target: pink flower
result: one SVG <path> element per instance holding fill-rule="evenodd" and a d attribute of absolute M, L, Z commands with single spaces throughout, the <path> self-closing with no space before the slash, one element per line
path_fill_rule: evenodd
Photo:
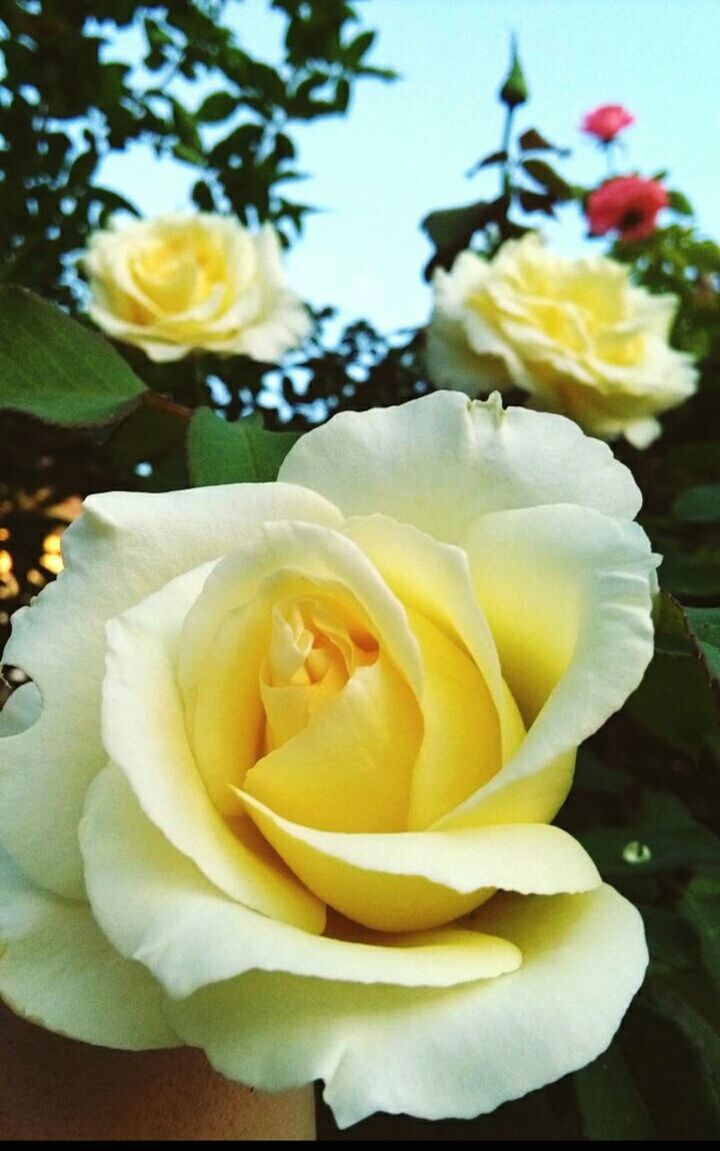
<path fill-rule="evenodd" d="M 651 234 L 655 227 L 658 212 L 669 205 L 668 193 L 657 181 L 636 176 L 620 176 L 607 181 L 589 195 L 586 204 L 586 212 L 589 222 L 591 235 L 603 235 L 609 232 L 617 232 L 621 240 L 628 241 L 641 239 Z"/>
<path fill-rule="evenodd" d="M 613 140 L 624 128 L 634 123 L 634 116 L 621 105 L 615 104 L 601 105 L 584 116 L 581 127 L 583 131 L 595 137 L 606 144 Z"/>

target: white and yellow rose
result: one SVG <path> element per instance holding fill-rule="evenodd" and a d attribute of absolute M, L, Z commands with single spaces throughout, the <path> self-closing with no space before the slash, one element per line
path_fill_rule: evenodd
<path fill-rule="evenodd" d="M 232 217 L 203 213 L 190 216 L 170 215 L 120 224 L 93 235 L 83 261 L 90 283 L 89 313 L 100 328 L 113 338 L 142 348 L 151 360 L 162 362 L 178 360 L 195 351 L 207 350 L 222 355 L 245 355 L 259 361 L 274 363 L 304 340 L 310 331 L 309 315 L 297 295 L 288 287 L 276 231 L 268 224 L 253 235 Z"/>
<path fill-rule="evenodd" d="M 569 259 L 550 252 L 533 233 L 520 240 L 506 242 L 491 261 L 467 250 L 458 256 L 450 272 L 439 269 L 434 275 L 434 310 L 428 332 L 427 354 L 429 376 L 438 387 L 461 390 L 472 396 L 516 386 L 530 393 L 532 406 L 570 416 L 591 434 L 608 439 L 623 436 L 639 449 L 648 446 L 662 431 L 656 416 L 681 403 L 696 391 L 698 377 L 690 356 L 670 347 L 669 336 L 678 302 L 674 295 L 653 295 L 631 283 L 626 267 L 606 257 Z"/>
<path fill-rule="evenodd" d="M 0 995 L 18 1012 L 51 1029 L 94 1043 L 132 1049 L 192 1044 L 226 1075 L 271 1092 L 322 1079 L 339 1123 L 346 1126 L 377 1110 L 434 1118 L 481 1114 L 588 1063 L 606 1048 L 643 977 L 647 956 L 640 915 L 600 877 L 580 844 L 550 823 L 570 788 L 576 749 L 635 689 L 651 656 L 654 565 L 647 538 L 633 520 L 641 499 L 629 471 L 567 419 L 440 392 L 397 408 L 341 415 L 303 437 L 289 453 L 277 483 L 213 487 L 167 494 L 112 493 L 93 497 L 65 537 L 65 572 L 17 616 L 5 658 L 33 677 L 13 695 L 0 720 Z"/>

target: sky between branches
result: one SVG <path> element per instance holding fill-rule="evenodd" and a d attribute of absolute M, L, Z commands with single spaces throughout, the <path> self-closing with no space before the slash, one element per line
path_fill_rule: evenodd
<path fill-rule="evenodd" d="M 683 190 L 695 206 L 701 227 L 710 235 L 720 236 L 720 101 L 717 96 L 720 0 L 364 0 L 359 7 L 366 25 L 379 31 L 373 59 L 398 71 L 402 79 L 390 85 L 367 81 L 359 85 L 348 117 L 299 128 L 300 167 L 311 176 L 295 193 L 325 210 L 311 217 L 288 262 L 294 287 L 311 303 L 338 305 L 347 319 L 365 316 L 384 331 L 425 322 L 431 296 L 420 275 L 431 249 L 419 229 L 419 220 L 431 209 L 453 206 L 494 194 L 496 175 L 487 172 L 469 181 L 463 175 L 475 159 L 498 146 L 502 113 L 494 98 L 507 63 L 510 32 L 517 32 L 532 102 L 520 111 L 519 126 L 538 126 L 547 137 L 575 153 L 561 169 L 573 182 L 594 183 L 605 175 L 604 159 L 577 129 L 583 112 L 600 103 L 620 102 L 633 111 L 638 123 L 626 133 L 627 149 L 619 164 L 648 176 L 667 168 L 669 185 Z M 187 208 L 194 172 L 173 160 L 157 163 L 148 149 L 137 147 L 105 164 L 102 181 L 128 194 L 147 215 Z M 282 22 L 265 0 L 233 0 L 227 11 L 244 44 L 273 60 Z M 569 254 L 589 249 L 577 210 L 570 207 L 545 230 L 554 247 Z M 127 35 L 108 54 L 132 61 L 140 49 Z"/>

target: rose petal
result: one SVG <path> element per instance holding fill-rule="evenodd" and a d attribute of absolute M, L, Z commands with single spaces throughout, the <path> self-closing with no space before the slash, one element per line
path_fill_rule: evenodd
<path fill-rule="evenodd" d="M 236 821 L 231 828 L 215 808 L 201 779 L 187 736 L 183 704 L 176 677 L 177 659 L 182 625 L 188 611 L 197 598 L 213 565 L 209 564 L 177 577 L 107 625 L 108 646 L 103 694 L 103 740 L 110 758 L 124 772 L 145 813 L 177 848 L 195 862 L 204 874 L 232 898 L 265 914 L 291 922 L 310 932 L 322 932 L 325 920 L 324 909 L 278 861 L 247 820 Z"/>
<path fill-rule="evenodd" d="M 632 518 L 640 508 L 641 496 L 629 470 L 613 458 L 608 446 L 584 435 L 574 422 L 551 414 L 530 412 L 516 406 L 503 411 L 497 398 L 486 402 L 470 401 L 459 393 L 438 392 L 401 406 L 358 413 L 342 412 L 324 425 L 307 433 L 292 447 L 278 474 L 283 481 L 302 484 L 331 498 L 346 516 L 380 513 L 422 529 L 437 539 L 458 543 L 479 515 L 504 509 L 570 502 L 623 518 Z"/>
<path fill-rule="evenodd" d="M 466 553 L 462 548 L 442 543 L 411 525 L 401 523 L 378 514 L 347 519 L 341 531 L 357 544 L 371 561 L 386 583 L 406 607 L 414 609 L 447 633 L 454 641 L 467 649 L 480 670 L 499 711 L 503 698 L 500 665 L 494 638 L 475 596 Z"/>
<path fill-rule="evenodd" d="M 198 766 L 216 803 L 224 811 L 242 810 L 227 803 L 230 783 L 239 784 L 258 755 L 259 673 L 266 638 L 263 616 L 269 629 L 273 602 L 302 595 L 322 595 L 367 620 L 379 643 L 417 696 L 422 692 L 422 667 L 417 642 L 409 628 L 406 612 L 358 545 L 340 534 L 307 524 L 274 524 L 245 534 L 235 551 L 218 564 L 184 623 L 179 660 L 179 676 Z M 337 809 L 339 801 L 346 812 L 351 813 L 349 790 L 339 778 L 340 792 L 326 787 L 328 811 Z M 272 765 L 279 765 L 293 755 L 289 745 L 273 754 Z M 398 681 L 408 718 L 413 710 L 402 684 Z M 357 753 L 369 763 L 358 736 Z M 381 806 L 368 791 L 368 799 L 377 812 Z M 323 754 L 315 768 L 324 768 L 328 758 Z M 412 732 L 406 731 L 403 742 L 410 743 Z M 309 728 L 303 746 L 313 739 Z"/>
<path fill-rule="evenodd" d="M 442 631 L 419 613 L 410 611 L 411 626 L 419 642 L 425 671 L 422 705 L 423 739 L 412 773 L 412 788 L 406 826 L 411 830 L 423 830 L 451 811 L 478 789 L 499 770 L 502 761 L 499 719 L 484 678 L 474 661 Z M 287 815 L 273 803 L 274 810 Z M 367 826 L 356 830 L 376 830 Z M 313 826 L 320 827 L 316 820 L 311 820 Z M 296 822 L 309 822 L 296 817 Z"/>
<path fill-rule="evenodd" d="M 35 684 L 31 682 L 22 684 L 14 690 L 5 703 L 0 711 L 0 737 L 16 735 L 26 730 L 34 724 L 40 716 L 42 708 L 42 698 Z"/>
<path fill-rule="evenodd" d="M 495 636 L 505 676 L 528 726 L 528 734 L 513 758 L 480 791 L 437 825 L 443 827 L 474 826 L 490 822 L 508 822 L 517 818 L 543 821 L 552 819 L 563 802 L 571 783 L 574 749 L 605 722 L 639 684 L 654 651 L 651 610 L 655 563 L 647 537 L 638 525 L 615 520 L 588 509 L 558 506 L 510 511 L 484 517 L 469 530 L 467 545 L 476 591 Z"/>
<path fill-rule="evenodd" d="M 374 664 L 357 669 L 339 694 L 313 717 L 306 729 L 259 761 L 247 772 L 242 789 L 290 820 L 333 831 L 393 832 L 406 829 L 415 761 L 422 736 L 421 716 L 416 699 L 401 675 L 383 653 Z"/>
<path fill-rule="evenodd" d="M 4 851 L 0 850 L 0 996 L 17 1013 L 49 1029 L 88 1043 L 133 1050 L 178 1046 L 182 1044 L 163 1014 L 165 994 L 143 966 L 121 958 L 99 929 L 87 904 L 65 900 L 42 891 L 24 877 Z"/>
<path fill-rule="evenodd" d="M 187 1042 L 202 1047 L 216 1070 L 262 1090 L 283 1091 L 319 1078 L 326 1081 L 325 1097 L 342 1129 L 377 1111 L 409 1114 L 425 1119 L 472 1118 L 587 1065 L 607 1048 L 645 972 L 647 954 L 641 918 L 633 907 L 608 886 L 583 895 L 542 898 L 496 897 L 477 915 L 477 925 L 512 940 L 523 953 L 523 965 L 512 974 L 446 990 L 357 985 L 257 972 L 204 989 L 170 1007 L 170 1017 Z"/>
<path fill-rule="evenodd" d="M 426 745 L 415 771 L 415 810 L 410 819 L 414 830 L 430 821 L 431 807 L 422 813 L 421 791 L 438 789 L 432 810 L 437 818 L 452 808 L 471 777 L 459 770 L 462 758 L 452 767 L 447 756 L 430 750 L 430 739 L 465 735 L 468 755 L 463 760 L 472 773 L 478 771 L 472 764 L 487 758 L 480 750 L 482 742 L 491 739 L 499 715 L 502 744 L 502 763 L 512 756 L 526 732 L 518 709 L 502 677 L 496 644 L 474 592 L 466 551 L 458 547 L 439 542 L 413 526 L 399 523 L 379 514 L 347 520 L 342 531 L 358 543 L 395 594 L 417 619 L 420 614 L 428 621 L 425 630 L 434 625 L 438 632 L 437 642 L 445 648 L 444 656 L 439 653 L 427 666 L 432 644 L 424 655 L 426 675 L 423 702 L 426 726 Z M 467 672 L 462 652 L 469 654 L 484 682 L 463 680 L 469 693 L 475 696 L 471 707 L 462 707 L 448 690 L 444 660 L 452 658 Z M 435 722 L 429 725 L 430 692 L 434 700 Z M 447 708 L 462 715 L 462 726 L 447 714 Z M 490 710 L 493 703 L 497 715 L 493 717 Z M 493 773 L 485 767 L 486 778 Z M 446 699 L 441 711 L 441 696 Z M 471 749 L 475 742 L 477 755 Z"/>
<path fill-rule="evenodd" d="M 409 832 L 393 834 L 349 834 L 321 831 L 285 820 L 244 792 L 239 793 L 253 821 L 292 870 L 320 898 L 348 918 L 381 931 L 416 931 L 446 923 L 470 911 L 488 898 L 494 888 L 540 894 L 591 889 L 599 883 L 598 871 L 579 844 L 558 828 L 543 824 L 514 824 L 446 832 Z"/>
<path fill-rule="evenodd" d="M 121 954 L 143 961 L 173 996 L 185 996 L 203 986 L 256 968 L 365 984 L 391 983 L 403 986 L 442 986 L 494 977 L 515 969 L 521 960 L 517 948 L 505 940 L 463 927 L 402 937 L 357 934 L 359 941 L 315 936 L 243 908 L 211 886 L 189 860 L 180 855 L 142 813 L 126 781 L 115 767 L 108 767 L 90 788 L 81 837 L 91 901 L 99 922 Z"/>

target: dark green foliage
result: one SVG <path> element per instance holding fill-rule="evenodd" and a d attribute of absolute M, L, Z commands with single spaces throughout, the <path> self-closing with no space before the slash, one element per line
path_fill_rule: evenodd
<path fill-rule="evenodd" d="M 284 54 L 273 67 L 248 53 L 231 30 L 231 5 L 215 0 L 178 0 L 170 5 L 129 3 L 88 4 L 85 0 L 7 0 L 0 9 L 0 47 L 6 72 L 0 84 L 0 260 L 4 280 L 20 283 L 69 306 L 77 301 L 77 278 L 68 274 L 68 260 L 84 248 L 89 231 L 105 223 L 114 210 L 135 211 L 132 205 L 97 181 L 99 161 L 137 141 L 151 144 L 158 156 L 170 155 L 207 172 L 195 201 L 206 210 L 233 211 L 243 222 L 272 221 L 288 243 L 301 228 L 307 207 L 289 198 L 279 185 L 298 177 L 291 131 L 295 123 L 346 112 L 355 80 L 364 77 L 391 78 L 392 73 L 365 63 L 375 35 L 359 28 L 356 9 L 340 0 L 273 4 L 285 17 Z M 114 30 L 131 25 L 142 31 L 145 47 L 141 68 L 113 60 Z M 197 107 L 188 82 L 201 77 L 215 79 L 218 89 Z M 225 135 L 209 137 L 204 130 L 206 124 L 224 124 Z"/>
<path fill-rule="evenodd" d="M 681 300 L 673 331 L 673 343 L 701 360 L 714 360 L 716 382 L 718 361 L 720 357 L 720 295 L 717 290 L 720 273 L 720 245 L 702 236 L 694 224 L 683 223 L 658 229 L 646 239 L 632 243 L 615 243 L 611 254 L 614 258 L 631 264 L 637 279 L 655 293 L 673 293 Z M 676 192 L 671 199 L 671 206 L 686 216 L 685 207 L 677 208 L 678 196 Z"/>

